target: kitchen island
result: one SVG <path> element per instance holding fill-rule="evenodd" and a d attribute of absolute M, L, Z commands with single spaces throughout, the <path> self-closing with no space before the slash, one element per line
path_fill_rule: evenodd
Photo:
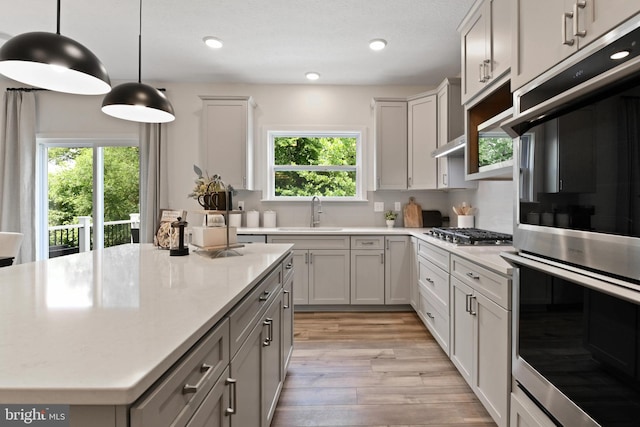
<path fill-rule="evenodd" d="M 72 427 L 74 408 L 104 408 L 125 421 L 127 408 L 138 399 L 211 330 L 224 320 L 229 313 L 260 284 L 278 273 L 276 280 L 282 285 L 281 264 L 289 254 L 292 245 L 251 245 L 237 250 L 242 256 L 215 259 L 205 252 L 195 252 L 183 257 L 170 257 L 168 252 L 149 245 L 131 244 L 0 269 L 0 404 L 71 404 Z"/>

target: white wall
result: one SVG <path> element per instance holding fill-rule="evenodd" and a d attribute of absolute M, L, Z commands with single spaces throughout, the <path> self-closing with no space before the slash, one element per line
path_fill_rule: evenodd
<path fill-rule="evenodd" d="M 366 165 L 373 165 L 373 118 L 371 103 L 372 97 L 403 97 L 420 93 L 433 88 L 421 86 L 325 86 L 313 84 L 303 85 L 232 85 L 159 83 L 155 86 L 165 87 L 176 112 L 177 119 L 166 126 L 169 141 L 168 190 L 168 207 L 195 210 L 200 208 L 196 202 L 185 196 L 191 191 L 195 177 L 192 166 L 201 162 L 199 156 L 201 95 L 227 95 L 252 96 L 257 104 L 255 112 L 255 140 L 259 147 L 265 143 L 263 128 L 274 125 L 313 126 L 335 125 L 363 127 L 367 129 L 366 142 Z M 343 203 L 323 203 L 322 225 L 367 226 L 383 226 L 384 220 L 382 213 L 373 213 L 373 202 L 380 201 L 385 202 L 385 210 L 392 209 L 395 201 L 405 204 L 410 196 L 414 196 L 423 209 L 438 209 L 446 215 L 451 215 L 451 205 L 464 199 L 478 208 L 477 226 L 498 231 L 510 231 L 511 223 L 512 193 L 509 189 L 511 183 L 487 182 L 481 184 L 478 190 L 444 192 L 434 191 L 418 191 L 414 192 L 390 191 L 367 192 L 368 202 Z M 46 136 L 62 136 L 67 137 L 129 135 L 138 133 L 138 124 L 111 118 L 100 111 L 102 97 L 63 94 L 37 91 L 38 134 Z M 307 225 L 309 221 L 309 203 L 261 202 L 261 193 L 242 191 L 234 200 L 245 200 L 247 209 L 274 210 L 278 212 L 278 224 L 292 226 Z M 21 85 L 5 80 L 0 80 L 0 90 Z M 372 183 L 373 168 L 368 166 L 367 176 Z M 260 165 L 256 171 L 259 175 L 264 172 Z M 200 220 L 192 215 L 189 219 L 195 222 Z"/>

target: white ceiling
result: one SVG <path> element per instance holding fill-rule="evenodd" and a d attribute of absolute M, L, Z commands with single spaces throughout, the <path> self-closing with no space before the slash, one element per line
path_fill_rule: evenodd
<path fill-rule="evenodd" d="M 474 0 L 144 0 L 142 22 L 142 81 L 277 84 L 306 84 L 305 71 L 317 71 L 322 75 L 317 84 L 383 84 L 436 85 L 444 78 L 460 74 L 460 39 L 456 29 Z M 137 80 L 139 5 L 137 0 L 61 0 L 61 33 L 85 45 L 101 59 L 113 80 Z M 9 37 L 29 31 L 56 32 L 56 0 L 0 0 L 0 44 Z M 368 47 L 368 40 L 381 37 L 388 41 L 387 49 L 374 53 Z M 206 35 L 219 38 L 225 43 L 221 50 L 211 50 L 201 41 Z"/>

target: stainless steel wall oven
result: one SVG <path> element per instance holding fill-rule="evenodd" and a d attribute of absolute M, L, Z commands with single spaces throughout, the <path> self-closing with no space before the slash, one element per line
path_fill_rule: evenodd
<path fill-rule="evenodd" d="M 514 266 L 513 312 L 514 326 L 513 376 L 518 386 L 559 425 L 567 427 L 582 426 L 640 426 L 640 15 L 571 57 L 571 63 L 560 64 L 545 75 L 514 93 L 514 117 L 503 126 L 514 136 L 515 176 L 517 191 L 513 243 L 519 253 L 504 255 Z"/>

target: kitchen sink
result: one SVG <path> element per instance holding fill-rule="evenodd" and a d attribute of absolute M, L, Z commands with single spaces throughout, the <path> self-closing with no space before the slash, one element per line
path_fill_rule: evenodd
<path fill-rule="evenodd" d="M 344 229 L 342 228 L 328 227 L 279 227 L 278 230 L 281 231 L 285 231 L 308 232 L 323 232 L 340 231 Z"/>

